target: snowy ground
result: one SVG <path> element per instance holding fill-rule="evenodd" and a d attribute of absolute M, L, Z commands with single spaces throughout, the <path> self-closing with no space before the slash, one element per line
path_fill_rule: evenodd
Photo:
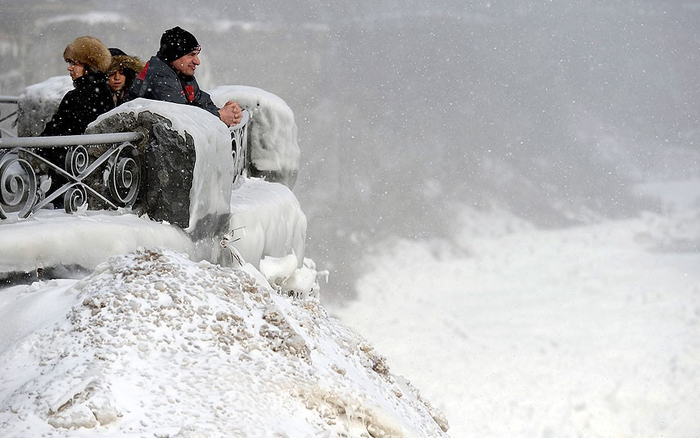
<path fill-rule="evenodd" d="M 245 271 L 189 260 L 187 256 L 168 250 L 141 249 L 135 253 L 114 257 L 83 280 L 54 280 L 0 290 L 0 435 L 4 438 L 49 437 L 127 437 L 188 438 L 261 437 L 355 437 L 378 436 L 441 437 L 446 426 L 443 416 L 422 399 L 415 388 L 385 367 L 383 357 L 362 339 L 330 317 L 314 298 L 301 299 L 274 292 L 250 264 Z"/>
<path fill-rule="evenodd" d="M 637 219 L 569 229 L 542 231 L 500 214 L 479 223 L 477 217 L 465 214 L 459 237 L 453 242 L 394 242 L 366 258 L 368 269 L 358 282 L 359 299 L 343 307 L 330 308 L 342 321 L 358 330 L 386 355 L 392 371 L 408 377 L 450 420 L 450 436 L 515 437 L 700 437 L 700 324 L 700 211 L 697 207 L 698 184 L 694 184 L 691 197 L 682 197 L 675 214 L 666 216 L 647 214 Z M 646 192 L 663 191 L 664 187 L 646 188 Z"/>

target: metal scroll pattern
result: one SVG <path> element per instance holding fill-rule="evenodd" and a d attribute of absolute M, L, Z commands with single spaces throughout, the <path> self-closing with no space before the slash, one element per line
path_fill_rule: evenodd
<path fill-rule="evenodd" d="M 31 211 L 31 207 L 37 202 L 38 196 L 38 188 L 36 176 L 31 165 L 27 160 L 19 158 L 17 154 L 9 152 L 0 157 L 0 219 L 6 219 L 6 212 L 17 211 L 20 217 L 27 217 Z"/>
<path fill-rule="evenodd" d="M 95 158 L 87 147 L 79 145 L 67 149 L 64 166 L 60 167 L 43 156 L 38 148 L 29 148 L 19 147 L 0 152 L 0 219 L 6 219 L 10 213 L 16 213 L 19 217 L 24 218 L 50 204 L 59 205 L 62 200 L 65 212 L 72 213 L 87 208 L 89 202 L 104 208 L 132 207 L 135 203 L 141 183 L 141 166 L 137 147 L 128 142 L 90 150 L 105 150 Z"/>

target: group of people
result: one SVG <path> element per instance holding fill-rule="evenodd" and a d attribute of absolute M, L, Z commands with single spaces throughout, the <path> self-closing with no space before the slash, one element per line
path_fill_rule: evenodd
<path fill-rule="evenodd" d="M 194 35 L 178 26 L 165 31 L 161 37 L 159 51 L 144 64 L 138 57 L 128 55 L 118 48 L 107 48 L 99 39 L 89 36 L 78 37 L 65 48 L 63 56 L 68 65 L 67 69 L 75 87 L 64 96 L 56 112 L 45 127 L 42 136 L 83 134 L 88 125 L 100 115 L 125 102 L 139 97 L 197 106 L 215 115 L 228 126 L 234 126 L 242 120 L 242 110 L 236 102 L 228 101 L 221 109 L 215 105 L 208 94 L 200 89 L 194 76 L 196 68 L 200 65 L 199 55 L 201 47 Z"/>

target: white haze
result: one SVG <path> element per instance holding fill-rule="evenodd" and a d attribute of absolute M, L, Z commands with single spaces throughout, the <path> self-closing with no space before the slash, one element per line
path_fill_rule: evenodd
<path fill-rule="evenodd" d="M 700 406 L 700 258 L 697 247 L 700 236 L 699 196 L 694 197 L 695 210 L 663 217 L 648 213 L 639 218 L 554 230 L 536 229 L 501 212 L 486 218 L 467 214 L 459 218 L 463 232 L 453 242 L 435 241 L 431 243 L 401 240 L 388 244 L 366 259 L 364 271 L 357 282 L 358 299 L 333 311 L 346 323 L 374 342 L 395 372 L 408 377 L 449 420 L 451 437 L 696 437 L 700 432 L 697 416 Z M 700 195 L 700 182 L 687 188 Z M 480 232 L 469 232 L 478 223 Z"/>

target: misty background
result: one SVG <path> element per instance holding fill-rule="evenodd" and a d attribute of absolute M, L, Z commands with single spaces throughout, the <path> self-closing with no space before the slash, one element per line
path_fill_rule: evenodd
<path fill-rule="evenodd" d="M 646 182 L 700 177 L 698 145 L 700 114 L 700 1 L 480 1 L 446 0 L 430 1 L 358 0 L 348 5 L 313 1 L 213 1 L 161 2 L 85 0 L 62 1 L 0 0 L 0 95 L 19 95 L 26 86 L 67 73 L 62 49 L 77 36 L 90 34 L 145 61 L 156 52 L 162 31 L 178 25 L 195 34 L 203 47 L 197 78 L 204 90 L 219 85 L 244 85 L 262 88 L 283 98 L 295 113 L 303 159 L 295 192 L 309 221 L 307 254 L 323 269 L 331 270 L 329 285 L 322 285 L 324 299 L 351 299 L 364 254 L 384 240 L 399 237 L 450 240 L 458 225 L 456 217 L 464 207 L 478 211 L 505 210 L 543 227 L 557 227 L 635 215 L 645 209 L 658 211 L 663 207 L 637 194 L 636 186 Z"/>

